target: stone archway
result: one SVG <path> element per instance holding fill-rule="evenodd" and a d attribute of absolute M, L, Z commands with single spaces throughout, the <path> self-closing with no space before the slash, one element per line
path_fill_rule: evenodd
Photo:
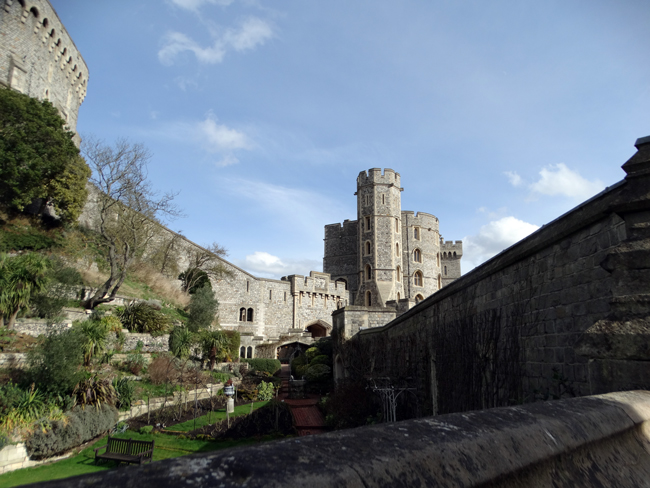
<path fill-rule="evenodd" d="M 333 377 L 335 382 L 339 381 L 345 377 L 345 370 L 342 358 L 339 353 L 334 359 L 333 370 Z"/>
<path fill-rule="evenodd" d="M 313 339 L 317 338 L 326 337 L 330 335 L 333 326 L 322 320 L 318 320 L 308 324 L 305 328 L 305 330 L 311 333 Z"/>

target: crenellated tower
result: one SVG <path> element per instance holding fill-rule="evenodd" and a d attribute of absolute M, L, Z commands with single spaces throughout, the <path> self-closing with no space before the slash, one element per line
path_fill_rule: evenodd
<path fill-rule="evenodd" d="M 404 291 L 398 271 L 403 269 L 402 260 L 401 188 L 400 183 L 400 175 L 391 169 L 372 168 L 368 172 L 362 171 L 357 178 L 358 242 L 358 257 L 359 289 L 355 298 L 355 305 L 384 306 L 387 301 L 404 298 Z"/>

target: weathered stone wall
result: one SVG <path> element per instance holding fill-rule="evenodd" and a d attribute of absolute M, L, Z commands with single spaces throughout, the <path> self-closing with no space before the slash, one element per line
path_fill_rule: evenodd
<path fill-rule="evenodd" d="M 626 179 L 572 210 L 425 300 L 384 327 L 362 331 L 351 341 L 340 343 L 340 354 L 348 374 L 390 377 L 394 382 L 416 388 L 424 412 L 450 412 L 487 408 L 547 398 L 650 387 L 650 350 L 636 348 L 630 352 L 610 346 L 625 337 L 647 342 L 650 317 L 650 137 L 637 141 L 638 153 L 623 166 L 627 174 Z"/>
<path fill-rule="evenodd" d="M 416 214 L 412 211 L 402 211 L 402 220 L 403 254 L 404 271 L 403 281 L 406 292 L 400 298 L 415 299 L 419 294 L 423 299 L 439 289 L 440 263 L 440 250 L 439 221 L 435 216 L 421 212 Z M 419 271 L 422 275 L 422 281 L 418 285 L 415 275 Z M 419 259 L 415 253 L 419 253 Z M 460 276 L 459 272 L 456 277 Z"/>
<path fill-rule="evenodd" d="M 86 95 L 88 72 L 87 66 L 48 0 L 1 0 L 0 17 L 0 83 L 20 92 L 39 99 L 48 99 L 59 111 L 72 131 L 76 130 L 78 110 Z"/>
<path fill-rule="evenodd" d="M 380 327 L 393 320 L 397 314 L 396 309 L 391 307 L 385 307 L 348 306 L 335 311 L 332 315 L 334 327 L 340 340 L 346 340 L 352 337 L 362 329 L 366 329 Z"/>
<path fill-rule="evenodd" d="M 650 420 L 650 393 L 641 391 L 565 400 L 391 423 L 254 445 L 236 449 L 175 458 L 152 463 L 146 467 L 128 467 L 47 482 L 42 486 L 74 488 L 99 485 L 109 487 L 141 486 L 174 487 L 178 485 L 265 488 L 294 486 L 367 488 L 382 487 L 548 487 L 567 488 L 593 486 L 629 488 L 647 486 L 650 478 L 650 439 L 648 427 Z"/>
<path fill-rule="evenodd" d="M 330 274 L 334 280 L 341 278 L 347 283 L 348 290 L 351 291 L 351 301 L 354 301 L 354 294 L 359 289 L 358 251 L 358 221 L 352 221 L 346 220 L 341 224 L 333 224 L 325 226 L 323 271 Z"/>

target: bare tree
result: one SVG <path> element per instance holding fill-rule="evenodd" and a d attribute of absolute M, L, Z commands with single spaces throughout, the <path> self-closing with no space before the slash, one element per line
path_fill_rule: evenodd
<path fill-rule="evenodd" d="M 194 248 L 190 251 L 188 267 L 179 277 L 182 281 L 182 287 L 184 291 L 193 292 L 204 285 L 204 281 L 208 279 L 217 281 L 232 275 L 232 272 L 226 267 L 222 258 L 227 255 L 227 250 L 215 242 L 203 248 Z"/>
<path fill-rule="evenodd" d="M 82 145 L 82 152 L 93 172 L 90 180 L 99 191 L 95 193 L 97 207 L 95 211 L 97 222 L 95 226 L 107 251 L 110 268 L 110 276 L 106 281 L 86 303 L 86 308 L 93 308 L 100 304 L 112 301 L 127 275 L 127 271 L 137 257 L 143 253 L 165 218 L 173 218 L 181 214 L 172 201 L 176 194 L 172 193 L 158 194 L 152 190 L 151 185 L 147 180 L 147 164 L 151 157 L 149 151 L 141 144 L 120 139 L 112 146 L 94 138 L 86 138 Z"/>

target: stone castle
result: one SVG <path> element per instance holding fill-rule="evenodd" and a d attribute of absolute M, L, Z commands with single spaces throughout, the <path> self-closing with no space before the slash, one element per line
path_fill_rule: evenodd
<path fill-rule="evenodd" d="M 333 327 L 332 312 L 353 304 L 360 313 L 364 310 L 383 310 L 373 320 L 372 325 L 381 325 L 461 276 L 462 242 L 444 242 L 439 233 L 439 220 L 433 215 L 401 210 L 401 176 L 391 169 L 371 169 L 360 173 L 357 179 L 357 220 L 325 226 L 324 272 L 311 271 L 309 276 L 291 275 L 277 280 L 256 277 L 223 259 L 223 264 L 230 274 L 212 284 L 220 304 L 219 319 L 222 328 L 240 331 L 242 339 L 241 355 L 250 357 L 261 355 L 275 357 L 279 346 L 293 342 L 308 343 L 315 338 L 329 335 Z M 0 15 L 0 83 L 32 97 L 49 100 L 59 111 L 71 130 L 76 130 L 78 110 L 86 95 L 88 72 L 87 66 L 48 0 L 5 0 Z M 94 227 L 95 190 L 89 187 L 89 199 L 79 222 L 90 228 Z M 168 233 L 180 238 L 179 269 L 186 269 L 188 251 L 201 247 L 167 229 Z"/>
<path fill-rule="evenodd" d="M 88 76 L 88 67 L 48 0 L 4 0 L 0 13 L 0 84 L 38 99 L 48 99 L 59 111 L 71 131 L 76 131 L 78 111 L 86 95 Z"/>

